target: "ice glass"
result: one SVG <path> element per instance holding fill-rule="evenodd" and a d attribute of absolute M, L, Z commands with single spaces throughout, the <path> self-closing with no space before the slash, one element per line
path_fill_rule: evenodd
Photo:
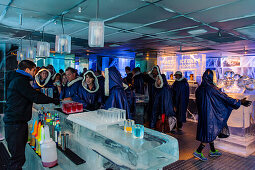
<path fill-rule="evenodd" d="M 132 133 L 132 127 L 134 124 L 134 120 L 128 119 L 126 120 L 124 120 L 124 131 L 128 133 Z"/>
<path fill-rule="evenodd" d="M 132 134 L 134 138 L 138 138 L 142 139 L 144 136 L 144 126 L 139 124 L 136 124 L 132 126 Z"/>

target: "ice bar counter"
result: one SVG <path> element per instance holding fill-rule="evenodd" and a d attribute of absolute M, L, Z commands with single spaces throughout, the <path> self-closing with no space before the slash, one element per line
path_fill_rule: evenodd
<path fill-rule="evenodd" d="M 144 137 L 141 139 L 132 137 L 132 134 L 124 132 L 122 116 L 116 117 L 114 121 L 103 120 L 97 115 L 97 111 L 74 114 L 67 115 L 58 111 L 54 110 L 55 106 L 53 105 L 44 105 L 44 110 L 53 114 L 58 113 L 61 124 L 61 131 L 69 134 L 68 148 L 69 148 L 80 157 L 87 162 L 79 165 L 75 164 L 61 152 L 57 150 L 58 162 L 58 166 L 51 168 L 52 170 L 67 169 L 105 169 L 109 168 L 116 169 L 160 169 L 167 165 L 171 164 L 179 159 L 179 151 L 178 142 L 175 138 L 147 128 L 144 128 Z M 26 169 L 48 169 L 43 167 L 40 158 L 28 144 L 26 150 L 26 162 L 23 168 Z M 33 117 L 38 117 L 37 112 L 41 107 L 42 105 L 36 105 L 35 103 L 33 111 Z"/>

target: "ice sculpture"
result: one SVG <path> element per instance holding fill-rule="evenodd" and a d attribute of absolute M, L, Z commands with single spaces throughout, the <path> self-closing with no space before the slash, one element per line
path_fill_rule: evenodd
<path fill-rule="evenodd" d="M 247 90 L 255 90 L 255 80 L 254 79 L 250 79 L 246 82 L 245 87 Z"/>
<path fill-rule="evenodd" d="M 255 89 L 255 84 L 254 79 L 251 79 L 247 76 L 242 76 L 238 74 L 234 74 L 234 72 L 232 71 L 226 71 L 224 75 L 224 80 L 222 80 L 220 79 L 217 85 L 219 88 L 223 88 L 224 92 L 229 93 L 238 93 L 242 94 L 246 91 L 244 90 L 250 90 L 250 91 Z"/>

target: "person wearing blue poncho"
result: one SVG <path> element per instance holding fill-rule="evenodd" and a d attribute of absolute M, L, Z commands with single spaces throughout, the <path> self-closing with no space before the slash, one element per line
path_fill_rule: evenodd
<path fill-rule="evenodd" d="M 176 79 L 172 86 L 173 92 L 173 102 L 176 112 L 177 126 L 177 130 L 180 131 L 182 127 L 184 122 L 186 122 L 186 113 L 189 101 L 189 85 L 186 78 L 182 77 L 182 72 L 178 71 L 177 71 L 174 76 L 176 77 Z"/>
<path fill-rule="evenodd" d="M 51 78 L 51 74 L 49 70 L 47 68 L 43 67 L 42 67 L 35 76 L 35 79 L 33 83 L 33 88 L 39 90 L 39 91 L 43 88 L 52 89 L 52 95 L 53 95 L 52 97 L 48 91 L 48 94 L 47 95 L 54 98 L 58 98 L 59 94 L 58 90 L 53 84 L 53 82 Z"/>
<path fill-rule="evenodd" d="M 69 100 L 79 102 L 81 99 L 79 95 L 78 96 L 78 91 L 81 85 L 82 79 L 84 78 L 77 76 L 77 72 L 74 68 L 68 67 L 65 72 L 66 76 L 66 77 L 68 81 L 67 85 L 61 89 L 60 99 L 65 100 Z"/>
<path fill-rule="evenodd" d="M 50 71 L 46 68 L 42 67 L 35 76 L 35 80 L 33 84 L 33 88 L 36 89 L 47 88 L 51 88 L 53 87 L 53 83 L 51 79 L 51 75 Z"/>
<path fill-rule="evenodd" d="M 77 102 L 79 102 L 82 103 L 84 108 L 91 111 L 96 110 L 101 108 L 102 102 L 102 98 L 100 93 L 99 92 L 99 85 L 98 80 L 93 71 L 87 71 L 83 76 L 82 86 L 79 89 L 79 93 L 81 100 Z"/>
<path fill-rule="evenodd" d="M 129 103 L 128 105 L 128 100 L 123 87 L 123 83 L 120 72 L 114 67 L 110 67 L 109 70 L 107 67 L 105 70 L 105 95 L 108 96 L 109 96 L 106 101 L 105 104 L 105 108 L 108 109 L 112 107 L 121 109 L 126 110 L 127 116 L 128 119 L 132 119 L 130 112 Z"/>
<path fill-rule="evenodd" d="M 172 90 L 168 84 L 166 78 L 167 77 L 163 74 L 160 75 L 158 75 L 155 83 L 155 87 L 157 88 L 155 96 L 154 101 L 152 112 L 151 128 L 155 128 L 156 123 L 158 115 L 164 114 L 168 118 L 176 116 L 173 108 L 172 94 Z M 166 121 L 168 121 L 167 119 Z"/>
<path fill-rule="evenodd" d="M 242 105 L 246 106 L 246 107 L 250 106 L 251 102 L 246 100 L 246 98 L 240 100 L 234 99 L 230 97 L 226 94 L 220 91 L 220 89 L 216 87 L 213 81 L 213 72 L 209 69 L 204 72 L 201 85 L 198 88 L 195 93 L 196 97 L 196 102 L 198 110 L 198 117 L 197 132 L 196 139 L 201 142 L 201 143 L 197 150 L 192 154 L 196 157 L 203 161 L 205 161 L 208 159 L 203 156 L 202 151 L 205 146 L 205 142 L 210 144 L 210 151 L 209 156 L 220 156 L 222 155 L 219 151 L 214 148 L 214 141 L 216 137 L 220 135 L 223 129 L 227 127 L 227 122 L 230 115 L 233 109 L 238 109 Z"/>

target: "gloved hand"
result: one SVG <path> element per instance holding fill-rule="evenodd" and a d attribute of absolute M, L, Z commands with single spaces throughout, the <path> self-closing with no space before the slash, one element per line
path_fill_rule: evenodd
<path fill-rule="evenodd" d="M 60 104 L 60 100 L 57 98 L 53 98 L 52 103 L 56 105 L 59 105 Z"/>
<path fill-rule="evenodd" d="M 243 98 L 242 100 L 241 98 L 241 104 L 246 107 L 250 106 L 252 102 L 247 100 L 245 99 L 247 98 Z"/>

